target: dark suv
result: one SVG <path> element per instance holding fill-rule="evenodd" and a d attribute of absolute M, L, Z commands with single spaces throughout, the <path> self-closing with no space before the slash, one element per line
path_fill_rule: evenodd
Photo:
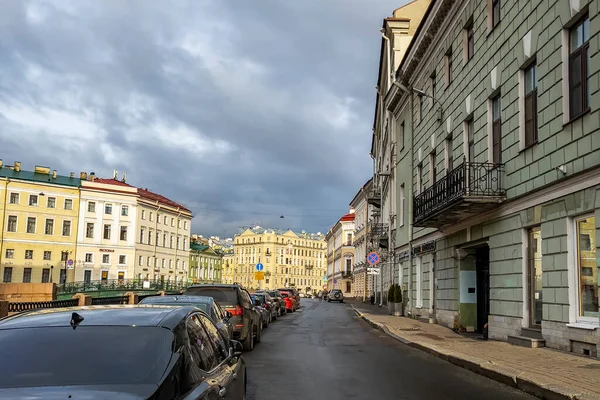
<path fill-rule="evenodd" d="M 215 284 L 203 284 L 201 285 L 193 285 L 187 288 L 183 295 L 206 296 L 214 298 L 225 310 L 230 312 L 232 316 L 230 321 L 233 326 L 233 339 L 241 341 L 243 343 L 245 351 L 252 351 L 255 343 L 260 343 L 261 339 L 261 323 L 260 313 L 256 309 L 248 291 L 239 285 Z"/>

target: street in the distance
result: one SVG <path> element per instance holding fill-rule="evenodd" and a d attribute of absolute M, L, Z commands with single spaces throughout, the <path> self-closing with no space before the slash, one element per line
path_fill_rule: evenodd
<path fill-rule="evenodd" d="M 402 399 L 426 400 L 457 399 L 534 399 L 531 396 L 402 344 L 359 319 L 347 304 L 322 302 L 316 299 L 302 299 L 302 307 L 298 312 L 285 316 L 285 323 L 273 324 L 262 340 L 263 345 L 256 348 L 253 352 L 244 354 L 248 367 L 248 400 L 278 400 L 284 398 L 305 398 L 317 400 L 368 399 L 389 400 Z"/>

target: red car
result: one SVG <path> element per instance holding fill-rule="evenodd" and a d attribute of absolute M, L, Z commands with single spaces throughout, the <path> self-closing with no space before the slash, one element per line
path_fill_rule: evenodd
<path fill-rule="evenodd" d="M 281 294 L 286 304 L 286 312 L 294 312 L 297 308 L 297 304 L 295 299 L 294 299 L 292 294 L 286 291 L 280 291 Z"/>

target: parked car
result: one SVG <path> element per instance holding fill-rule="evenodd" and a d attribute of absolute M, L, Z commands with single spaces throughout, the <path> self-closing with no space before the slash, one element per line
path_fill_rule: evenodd
<path fill-rule="evenodd" d="M 48 309 L 19 313 L 0 321 L 0 353 L 4 362 L 0 363 L 0 398 L 23 399 L 111 398 L 116 399 L 194 399 L 206 400 L 220 398 L 227 392 L 227 398 L 240 400 L 246 398 L 247 377 L 245 361 L 241 355 L 243 345 L 232 339 L 228 344 L 208 315 L 196 307 L 114 305 Z"/>
<path fill-rule="evenodd" d="M 162 305 L 185 306 L 195 306 L 208 314 L 224 336 L 229 340 L 233 338 L 233 326 L 231 322 L 232 314 L 228 311 L 224 310 L 214 298 L 205 296 L 168 295 L 164 296 L 157 296 L 144 297 L 138 304 L 143 305 Z"/>
<path fill-rule="evenodd" d="M 269 313 L 269 323 L 277 319 L 278 315 L 278 310 L 277 305 L 272 297 L 268 293 L 264 292 L 258 292 L 253 294 L 256 298 L 260 300 L 262 305 Z"/>
<path fill-rule="evenodd" d="M 278 290 L 269 290 L 265 291 L 262 291 L 269 294 L 275 303 L 278 310 L 278 314 L 277 312 L 278 317 L 286 314 L 286 305 L 284 300 L 281 294 Z"/>
<path fill-rule="evenodd" d="M 183 294 L 188 295 L 196 295 L 213 297 L 226 310 L 232 314 L 231 322 L 233 326 L 233 338 L 242 342 L 244 346 L 244 351 L 252 351 L 254 347 L 255 343 L 260 343 L 261 339 L 262 323 L 259 311 L 256 308 L 247 290 L 236 284 L 199 284 L 188 287 Z"/>
<path fill-rule="evenodd" d="M 284 291 L 280 292 L 283 298 L 286 303 L 286 312 L 289 313 L 295 312 L 296 308 L 295 301 L 291 293 Z"/>
<path fill-rule="evenodd" d="M 327 298 L 328 302 L 334 301 L 338 301 L 341 303 L 345 302 L 344 301 L 344 296 L 341 290 L 339 289 L 332 289 L 329 293 Z"/>
<path fill-rule="evenodd" d="M 262 329 L 267 328 L 268 328 L 270 321 L 270 311 L 265 308 L 261 300 L 257 298 L 254 294 L 251 294 L 251 298 L 256 308 L 260 313 L 261 315 Z"/>
<path fill-rule="evenodd" d="M 279 291 L 285 291 L 289 292 L 296 301 L 298 309 L 300 306 L 300 301 L 299 292 L 297 289 L 293 288 L 280 288 Z"/>

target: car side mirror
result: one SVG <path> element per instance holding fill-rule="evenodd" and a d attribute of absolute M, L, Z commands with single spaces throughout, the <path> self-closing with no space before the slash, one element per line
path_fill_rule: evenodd
<path fill-rule="evenodd" d="M 232 339 L 230 342 L 231 345 L 229 349 L 229 353 L 230 357 L 234 357 L 232 356 L 239 357 L 243 352 L 243 346 L 241 342 Z"/>

